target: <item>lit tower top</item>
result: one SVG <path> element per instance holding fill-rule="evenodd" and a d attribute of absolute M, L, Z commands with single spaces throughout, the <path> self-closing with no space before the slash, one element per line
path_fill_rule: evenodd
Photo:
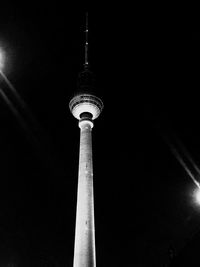
<path fill-rule="evenodd" d="M 89 120 L 93 120 L 97 118 L 100 114 L 103 108 L 103 103 L 100 98 L 97 97 L 92 94 L 95 88 L 95 76 L 93 72 L 91 72 L 89 64 L 88 53 L 88 14 L 86 14 L 86 23 L 85 38 L 86 36 L 85 45 L 85 58 L 84 67 L 83 71 L 80 72 L 78 78 L 78 92 L 71 100 L 69 104 L 69 106 L 70 110 L 74 117 L 78 119 L 79 121 L 83 120 L 86 116 Z"/>
<path fill-rule="evenodd" d="M 94 74 L 90 71 L 88 57 L 88 15 L 86 15 L 86 24 L 85 61 L 83 71 L 79 73 L 78 84 L 78 93 L 70 100 L 69 107 L 71 112 L 75 118 L 79 120 L 80 134 L 79 162 L 78 177 L 78 188 L 77 197 L 76 218 L 75 235 L 74 254 L 74 258 L 73 267 L 96 267 L 95 237 L 94 203 L 93 182 L 93 169 L 92 146 L 92 134 L 93 122 L 100 114 L 103 108 L 103 103 L 101 99 L 92 94 L 95 87 L 95 83 Z"/>

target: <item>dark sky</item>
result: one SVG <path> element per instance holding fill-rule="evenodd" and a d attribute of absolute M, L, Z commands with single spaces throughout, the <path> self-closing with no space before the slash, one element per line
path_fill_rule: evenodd
<path fill-rule="evenodd" d="M 165 141 L 166 137 L 176 146 L 174 135 L 185 145 L 197 164 L 200 160 L 199 151 L 200 147 L 199 106 L 198 92 L 199 88 L 199 32 L 192 33 L 188 40 L 184 37 L 184 31 L 180 20 L 165 7 L 159 6 L 159 12 L 152 6 L 135 6 L 131 9 L 120 7 L 110 8 L 101 6 L 91 7 L 69 7 L 60 3 L 46 4 L 33 2 L 21 5 L 8 3 L 1 7 L 0 28 L 0 44 L 6 54 L 6 64 L 4 72 L 28 106 L 23 109 L 1 78 L 1 87 L 20 115 L 16 116 L 1 95 L 0 104 L 0 118 L 1 122 L 0 141 L 1 174 L 0 183 L 0 264 L 14 263 L 14 266 L 72 266 L 74 234 L 79 142 L 79 130 L 77 122 L 69 112 L 68 104 L 76 89 L 78 72 L 82 70 L 84 59 L 84 32 L 85 10 L 89 11 L 89 59 L 91 66 L 97 77 L 96 95 L 102 98 L 105 107 L 93 130 L 93 139 L 97 266 L 104 267 L 161 266 L 168 258 L 168 247 L 173 246 L 178 253 L 188 240 L 199 229 L 200 209 L 194 202 L 193 195 L 195 186 L 171 152 Z"/>

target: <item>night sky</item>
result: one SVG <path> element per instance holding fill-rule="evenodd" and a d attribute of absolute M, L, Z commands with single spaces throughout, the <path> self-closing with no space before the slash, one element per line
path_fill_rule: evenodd
<path fill-rule="evenodd" d="M 200 208 L 194 201 L 195 185 L 170 150 L 166 140 L 175 146 L 185 158 L 181 145 L 185 147 L 197 164 L 200 163 L 200 128 L 199 124 L 200 108 L 198 93 L 199 89 L 199 31 L 193 32 L 186 38 L 180 20 L 165 7 L 160 6 L 158 13 L 153 5 L 126 7 L 116 6 L 112 8 L 102 6 L 90 7 L 84 6 L 71 7 L 57 2 L 45 4 L 40 2 L 22 4 L 1 4 L 0 29 L 0 45 L 6 54 L 4 72 L 26 104 L 23 108 L 1 77 L 0 86 L 18 113 L 14 112 L 0 94 L 0 170 L 0 266 L 38 267 L 43 266 L 72 267 L 73 257 L 77 181 L 78 173 L 79 133 L 78 123 L 69 112 L 68 104 L 70 99 L 76 91 L 78 73 L 83 69 L 84 57 L 84 40 L 85 12 L 89 11 L 89 58 L 91 69 L 96 75 L 97 86 L 95 94 L 103 100 L 105 108 L 95 123 L 93 132 L 94 179 L 97 267 L 162 266 L 169 259 L 168 251 L 171 246 L 178 254 L 192 236 L 199 230 Z M 185 159 L 195 175 L 197 175 L 189 162 Z"/>

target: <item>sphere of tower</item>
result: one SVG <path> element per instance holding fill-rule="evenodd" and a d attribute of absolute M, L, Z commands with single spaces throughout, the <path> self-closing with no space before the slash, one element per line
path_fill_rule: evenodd
<path fill-rule="evenodd" d="M 78 94 L 72 98 L 69 104 L 69 107 L 71 112 L 76 119 L 81 120 L 81 115 L 85 113 L 91 114 L 91 119 L 93 120 L 97 118 L 100 114 L 103 108 L 103 103 L 100 98 L 97 97 L 91 94 Z"/>

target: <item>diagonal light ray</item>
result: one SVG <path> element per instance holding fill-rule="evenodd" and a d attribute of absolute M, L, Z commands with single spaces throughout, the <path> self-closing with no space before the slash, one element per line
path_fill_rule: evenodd
<path fill-rule="evenodd" d="M 189 152 L 184 145 L 180 140 L 181 139 L 176 138 L 176 142 L 177 142 L 180 148 L 185 156 L 189 161 L 192 165 L 199 175 L 200 175 L 200 169 L 195 162 Z"/>
<path fill-rule="evenodd" d="M 18 111 L 9 99 L 1 88 L 0 89 L 0 94 L 12 112 L 15 116 L 22 127 L 25 131 L 29 133 L 29 135 L 31 135 L 33 139 L 33 136 L 31 132 L 28 128 L 26 123 L 25 121 Z"/>
<path fill-rule="evenodd" d="M 180 140 L 175 134 L 172 130 L 169 129 L 172 127 L 166 127 L 167 121 L 168 120 L 163 119 L 163 120 L 156 118 L 148 109 L 148 113 L 145 112 L 145 114 L 150 121 L 151 121 L 152 125 L 157 130 L 164 141 L 167 144 L 175 158 L 177 159 L 180 164 L 197 187 L 200 189 L 200 182 L 198 182 L 190 167 L 189 168 L 186 162 L 189 161 L 196 172 L 197 172 L 199 177 L 200 177 L 200 169 L 195 162 L 190 154 L 186 148 Z M 183 158 L 184 155 L 184 158 L 188 160 L 186 161 Z M 174 140 L 173 142 L 170 140 Z"/>
<path fill-rule="evenodd" d="M 49 168 L 49 160 L 53 160 L 51 159 L 51 155 L 48 154 L 45 148 L 38 139 L 38 138 L 34 133 L 27 123 L 27 122 L 20 113 L 2 89 L 0 87 L 0 95 L 3 99 L 15 117 L 22 128 L 25 132 L 26 133 L 26 137 L 32 146 L 37 155 L 44 164 Z"/>
<path fill-rule="evenodd" d="M 199 189 L 200 189 L 200 184 L 196 179 L 192 172 L 189 168 L 186 163 L 183 159 L 181 155 L 176 148 L 169 139 L 168 137 L 164 136 L 163 136 L 165 141 L 169 147 L 171 151 L 175 157 L 181 165 L 192 180 Z M 193 160 L 189 154 L 187 155 L 186 153 L 186 156 L 189 156 L 191 161 L 196 165 Z"/>
<path fill-rule="evenodd" d="M 0 69 L 0 75 L 3 79 L 7 85 L 7 87 L 5 90 L 0 87 L 0 94 L 8 106 L 25 132 L 27 133 L 27 137 L 37 155 L 47 168 L 50 168 L 53 172 L 58 173 L 63 173 L 63 167 L 55 156 L 54 149 L 55 149 L 49 136 L 44 130 L 39 123 L 25 102 L 21 97 L 4 73 Z"/>
<path fill-rule="evenodd" d="M 4 72 L 0 70 L 0 74 L 4 80 L 10 90 L 12 94 L 16 99 L 19 105 L 25 112 L 31 122 L 35 127 L 34 127 L 35 129 L 39 128 L 39 125 L 37 121 L 30 110 L 25 102 L 21 97 L 15 88 L 4 73 Z"/>

